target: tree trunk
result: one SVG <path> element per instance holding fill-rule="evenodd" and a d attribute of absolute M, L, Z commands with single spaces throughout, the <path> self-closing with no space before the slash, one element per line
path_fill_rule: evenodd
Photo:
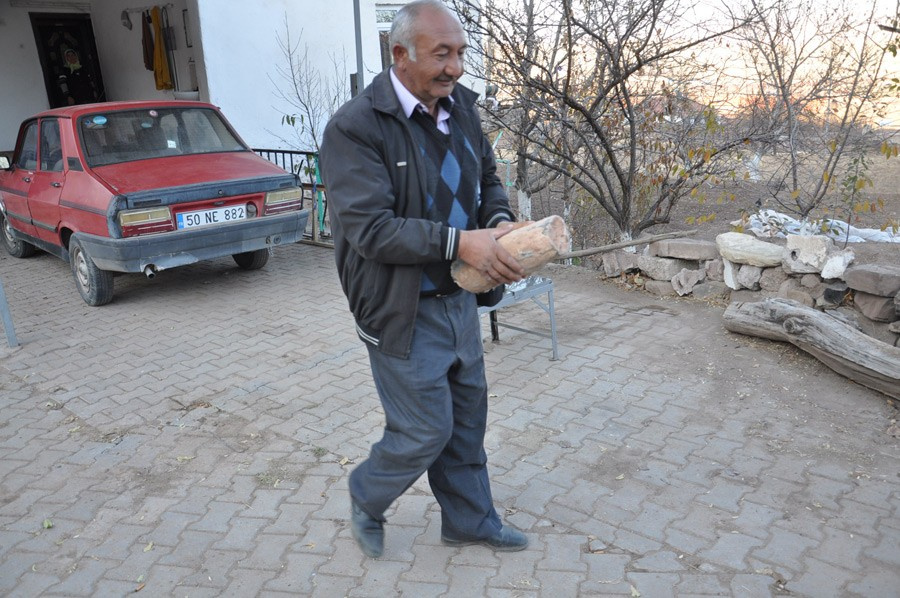
<path fill-rule="evenodd" d="M 791 300 L 777 298 L 751 303 L 736 302 L 729 305 L 723 316 L 725 328 L 730 331 L 775 340 L 789 342 L 812 355 L 840 374 L 858 383 L 883 393 L 891 397 L 900 399 L 900 349 L 866 335 L 847 324 L 823 312 L 810 308 Z"/>
<path fill-rule="evenodd" d="M 519 216 L 520 220 L 532 220 L 532 203 L 531 198 L 528 192 L 522 189 L 517 189 L 517 200 Z"/>

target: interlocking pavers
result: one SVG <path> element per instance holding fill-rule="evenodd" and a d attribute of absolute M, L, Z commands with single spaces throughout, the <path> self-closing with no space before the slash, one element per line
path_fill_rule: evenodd
<path fill-rule="evenodd" d="M 620 596 L 773 596 L 787 590 L 796 596 L 890 595 L 900 584 L 898 442 L 884 432 L 896 412 L 881 396 L 848 382 L 792 348 L 725 333 L 718 308 L 622 291 L 575 270 L 553 267 L 561 361 L 549 361 L 549 340 L 501 328 L 501 343 L 485 343 L 491 406 L 486 443 L 496 502 L 504 519 L 530 533 L 532 545 L 523 552 L 495 554 L 482 547 L 448 548 L 440 544 L 440 513 L 423 478 L 389 510 L 385 554 L 379 562 L 363 557 L 349 534 L 346 474 L 380 436 L 382 417 L 364 348 L 356 337 L 329 250 L 298 245 L 279 248 L 265 270 L 246 274 L 224 259 L 165 272 L 153 280 L 119 276 L 116 302 L 99 309 L 86 307 L 72 290 L 67 268 L 56 259 L 0 260 L 21 347 L 0 350 L 0 592 L 14 596 L 125 595 L 141 587 L 141 595 L 268 596 L 478 595 L 503 597 Z M 546 328 L 546 315 L 525 303 L 510 307 L 500 318 Z M 803 380 L 815 380 L 831 393 L 813 392 Z"/>

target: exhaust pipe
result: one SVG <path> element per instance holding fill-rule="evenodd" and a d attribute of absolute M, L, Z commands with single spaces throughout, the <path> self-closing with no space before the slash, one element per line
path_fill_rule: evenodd
<path fill-rule="evenodd" d="M 155 276 L 157 271 L 155 266 L 151 264 L 146 266 L 143 271 L 143 272 L 148 279 L 153 279 Z"/>

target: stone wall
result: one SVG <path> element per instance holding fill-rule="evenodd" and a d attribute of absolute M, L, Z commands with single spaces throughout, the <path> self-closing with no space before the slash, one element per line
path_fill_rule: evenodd
<path fill-rule="evenodd" d="M 900 346 L 900 264 L 853 265 L 854 253 L 852 249 L 838 249 L 828 237 L 789 235 L 783 244 L 764 241 L 747 234 L 729 232 L 718 235 L 715 242 L 690 239 L 673 239 L 651 243 L 642 253 L 614 252 L 602 255 L 602 270 L 607 277 L 616 277 L 628 272 L 640 272 L 636 278 L 646 291 L 661 296 L 690 296 L 706 300 L 751 302 L 770 297 L 783 297 L 826 312 L 849 323 L 868 335 L 895 346 Z"/>

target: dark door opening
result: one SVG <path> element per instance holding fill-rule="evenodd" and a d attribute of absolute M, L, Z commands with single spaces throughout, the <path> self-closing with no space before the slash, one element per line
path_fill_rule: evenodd
<path fill-rule="evenodd" d="M 31 13 L 30 17 L 45 81 L 50 107 L 54 108 L 69 105 L 105 101 L 105 94 L 90 16 L 79 14 L 57 14 Z"/>

